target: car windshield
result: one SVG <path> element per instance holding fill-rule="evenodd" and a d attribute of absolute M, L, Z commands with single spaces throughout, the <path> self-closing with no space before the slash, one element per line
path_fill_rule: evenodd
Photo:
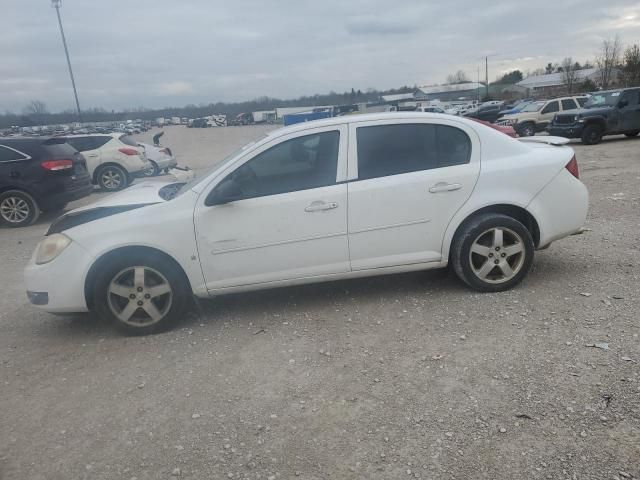
<path fill-rule="evenodd" d="M 619 91 L 612 92 L 608 92 L 598 93 L 593 94 L 585 104 L 583 108 L 592 108 L 604 106 L 615 106 L 620 98 L 621 92 Z"/>
<path fill-rule="evenodd" d="M 538 102 L 534 102 L 528 105 L 521 110 L 523 112 L 534 112 L 538 111 L 542 108 L 545 103 L 545 102 L 540 101 Z"/>

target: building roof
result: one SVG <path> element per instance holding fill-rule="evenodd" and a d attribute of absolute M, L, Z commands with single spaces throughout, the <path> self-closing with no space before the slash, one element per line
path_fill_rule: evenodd
<path fill-rule="evenodd" d="M 382 95 L 382 100 L 386 102 L 392 102 L 404 100 L 409 100 L 414 98 L 414 93 L 410 92 L 412 93 L 393 94 L 389 95 Z"/>
<path fill-rule="evenodd" d="M 531 75 L 517 83 L 517 85 L 527 88 L 536 88 L 556 86 L 560 86 L 564 84 L 563 73 L 559 71 L 558 73 L 554 73 L 542 75 Z M 596 68 L 592 68 L 588 69 L 576 70 L 576 79 L 579 83 L 597 74 L 599 70 Z"/>
<path fill-rule="evenodd" d="M 458 92 L 475 91 L 482 88 L 486 88 L 484 84 L 476 82 L 465 82 L 467 83 L 453 84 L 449 85 L 427 86 L 419 87 L 417 93 L 421 93 L 425 95 L 430 95 L 442 93 Z"/>

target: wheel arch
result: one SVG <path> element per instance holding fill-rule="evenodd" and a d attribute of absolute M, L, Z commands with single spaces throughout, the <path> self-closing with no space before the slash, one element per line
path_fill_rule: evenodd
<path fill-rule="evenodd" d="M 447 255 L 447 259 L 450 255 L 451 251 L 451 247 L 464 225 L 479 215 L 489 213 L 502 214 L 510 217 L 522 223 L 532 235 L 533 241 L 536 248 L 540 247 L 540 229 L 539 224 L 535 217 L 527 210 L 521 206 L 505 203 L 498 203 L 483 207 L 467 215 L 463 220 L 458 223 L 446 244 L 448 250 Z M 448 230 L 451 231 L 451 224 Z"/>
<path fill-rule="evenodd" d="M 193 291 L 190 280 L 188 276 L 180 264 L 175 258 L 158 248 L 146 246 L 122 246 L 104 253 L 93 262 L 86 275 L 84 285 L 84 295 L 87 307 L 90 311 L 94 308 L 92 290 L 101 267 L 106 264 L 114 258 L 126 253 L 130 253 L 134 254 L 138 252 L 152 253 L 164 259 L 180 272 L 190 291 Z"/>
<path fill-rule="evenodd" d="M 585 121 L 585 127 L 589 126 L 590 125 L 596 124 L 605 130 L 606 130 L 606 120 L 602 117 L 592 117 L 590 118 L 586 118 Z"/>

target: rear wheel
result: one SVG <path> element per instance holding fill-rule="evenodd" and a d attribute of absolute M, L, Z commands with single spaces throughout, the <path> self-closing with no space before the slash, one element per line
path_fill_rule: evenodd
<path fill-rule="evenodd" d="M 536 132 L 535 125 L 534 123 L 528 122 L 523 125 L 520 129 L 520 134 L 525 137 L 527 137 L 534 136 Z"/>
<path fill-rule="evenodd" d="M 603 135 L 603 130 L 601 126 L 597 124 L 591 124 L 587 125 L 583 131 L 581 138 L 583 144 L 588 145 L 594 145 L 600 143 L 602 139 Z"/>
<path fill-rule="evenodd" d="M 157 333 L 168 329 L 181 320 L 186 310 L 190 293 L 188 283 L 180 269 L 169 260 L 152 252 L 125 253 L 101 269 L 94 285 L 93 298 L 96 310 L 101 317 L 111 322 L 123 333 L 137 335 Z"/>
<path fill-rule="evenodd" d="M 10 227 L 22 227 L 30 225 L 38 219 L 40 212 L 36 202 L 30 194 L 19 190 L 9 190 L 0 194 L 0 222 Z"/>
<path fill-rule="evenodd" d="M 507 290 L 520 283 L 530 270 L 534 255 L 534 244 L 531 234 L 523 224 L 513 218 L 500 214 L 482 214 L 472 219 L 463 225 L 454 242 L 452 250 L 452 261 L 455 272 L 467 285 L 481 292 L 495 292 Z"/>
<path fill-rule="evenodd" d="M 640 130 L 636 130 L 634 131 L 625 133 L 625 137 L 626 136 L 631 138 L 639 135 L 637 134 L 640 134 Z"/>
<path fill-rule="evenodd" d="M 160 174 L 160 170 L 158 166 L 154 161 L 150 160 L 149 159 L 150 167 L 143 171 L 143 176 L 148 177 L 156 176 Z"/>
<path fill-rule="evenodd" d="M 97 181 L 100 188 L 105 191 L 117 191 L 126 188 L 129 183 L 129 177 L 127 172 L 122 168 L 116 165 L 101 166 L 97 174 Z"/>

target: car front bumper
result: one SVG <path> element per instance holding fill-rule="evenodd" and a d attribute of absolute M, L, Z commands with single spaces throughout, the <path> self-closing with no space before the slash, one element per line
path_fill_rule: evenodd
<path fill-rule="evenodd" d="M 84 286 L 87 273 L 94 259 L 85 249 L 73 240 L 66 249 L 56 258 L 48 263 L 40 265 L 35 264 L 35 251 L 24 271 L 24 278 L 28 299 L 32 304 L 45 311 L 53 313 L 61 313 L 84 312 L 88 311 Z"/>
<path fill-rule="evenodd" d="M 568 138 L 580 138 L 584 129 L 584 125 L 580 124 L 573 124 L 571 125 L 551 125 L 546 129 L 548 133 L 552 136 L 556 136 Z"/>

